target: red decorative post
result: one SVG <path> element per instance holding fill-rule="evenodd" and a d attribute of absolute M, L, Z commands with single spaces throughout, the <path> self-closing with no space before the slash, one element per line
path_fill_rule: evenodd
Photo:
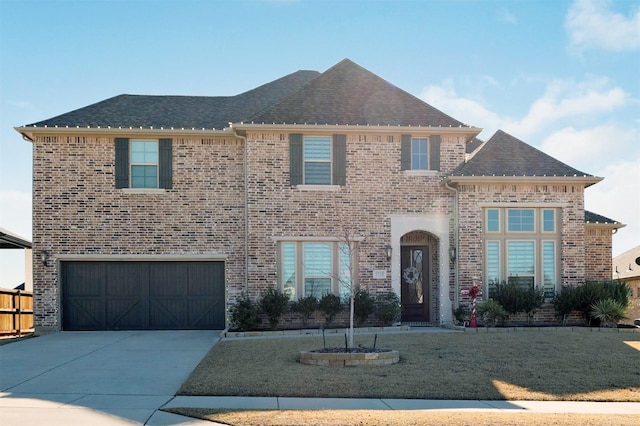
<path fill-rule="evenodd" d="M 469 294 L 472 298 L 472 308 L 471 317 L 469 325 L 470 328 L 477 328 L 476 309 L 477 308 L 476 299 L 480 292 L 480 288 L 478 284 L 480 279 L 479 277 L 472 277 L 472 286 L 469 290 Z"/>

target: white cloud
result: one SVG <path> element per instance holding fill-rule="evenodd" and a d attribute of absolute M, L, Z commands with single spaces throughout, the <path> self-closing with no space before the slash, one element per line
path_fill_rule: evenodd
<path fill-rule="evenodd" d="M 613 164 L 636 154 L 640 151 L 635 145 L 640 136 L 637 129 L 623 128 L 613 123 L 609 123 L 591 128 L 579 130 L 573 127 L 565 127 L 549 135 L 542 141 L 541 148 L 544 152 L 587 173 L 594 174 L 596 169 L 602 169 L 602 164 Z"/>
<path fill-rule="evenodd" d="M 637 6 L 626 16 L 609 10 L 610 0 L 576 0 L 569 9 L 565 21 L 565 26 L 570 38 L 571 45 L 581 50 L 588 49 L 601 49 L 609 51 L 621 51 L 636 50 L 640 48 L 640 10 Z M 632 1 L 627 4 L 634 4 Z"/>
<path fill-rule="evenodd" d="M 502 8 L 497 11 L 497 20 L 501 22 L 507 22 L 505 23 L 515 24 L 517 23 L 517 19 L 515 15 L 514 15 L 509 11 L 505 8 Z"/>
<path fill-rule="evenodd" d="M 450 115 L 461 119 L 467 124 L 479 127 L 487 128 L 487 132 L 482 134 L 481 137 L 489 137 L 493 132 L 499 128 L 500 124 L 503 120 L 499 115 L 491 111 L 479 102 L 471 99 L 459 97 L 456 92 L 454 84 L 451 80 L 445 80 L 441 86 L 431 85 L 426 87 L 419 96 L 431 105 L 438 105 L 438 108 Z M 489 78 L 485 75 L 484 79 Z"/>
<path fill-rule="evenodd" d="M 585 208 L 589 210 L 626 224 L 627 226 L 619 230 L 613 237 L 613 256 L 618 255 L 640 244 L 640 223 L 638 219 L 638 211 L 640 211 L 640 156 L 636 152 L 636 157 L 605 167 L 601 172 L 605 179 L 599 183 L 588 188 L 585 192 Z"/>
<path fill-rule="evenodd" d="M 526 116 L 519 120 L 508 124 L 505 129 L 524 138 L 543 131 L 561 120 L 568 118 L 612 111 L 625 105 L 629 98 L 626 92 L 618 87 L 608 88 L 608 80 L 601 78 L 590 78 L 581 83 L 567 80 L 555 80 L 549 83 L 542 97 L 533 102 Z"/>

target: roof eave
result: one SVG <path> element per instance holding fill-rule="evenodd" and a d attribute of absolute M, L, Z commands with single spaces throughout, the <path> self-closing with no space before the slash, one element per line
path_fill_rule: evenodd
<path fill-rule="evenodd" d="M 512 176 L 502 175 L 480 176 L 471 175 L 467 176 L 457 176 L 449 176 L 445 179 L 447 183 L 456 184 L 475 183 L 473 182 L 486 183 L 503 183 L 507 182 L 522 183 L 569 183 L 579 183 L 584 184 L 585 188 L 603 180 L 603 178 L 601 177 L 587 175 L 581 176 L 544 176 Z"/>
<path fill-rule="evenodd" d="M 619 229 L 625 227 L 627 225 L 619 222 L 593 222 L 585 221 L 585 225 L 590 227 L 593 228 L 600 228 Z"/>
<path fill-rule="evenodd" d="M 202 128 L 153 127 L 113 126 L 102 127 L 102 126 L 93 127 L 89 126 L 84 127 L 78 126 L 73 127 L 67 126 L 63 127 L 59 126 L 49 127 L 24 126 L 13 128 L 22 135 L 24 139 L 33 142 L 36 135 L 48 134 L 84 135 L 88 134 L 99 135 L 109 134 L 118 135 L 155 135 L 159 134 L 174 135 L 231 135 L 230 129 Z"/>
<path fill-rule="evenodd" d="M 299 131 L 312 129 L 317 130 L 343 131 L 346 132 L 362 131 L 371 132 L 382 132 L 386 133 L 393 132 L 422 132 L 434 134 L 458 134 L 463 133 L 472 137 L 477 136 L 483 129 L 470 126 L 445 127 L 439 126 L 412 126 L 390 125 L 373 125 L 314 123 L 257 123 L 253 122 L 249 123 L 239 122 L 237 123 L 230 123 L 230 126 L 235 129 L 250 130 L 279 130 L 277 131 L 290 130 Z"/>

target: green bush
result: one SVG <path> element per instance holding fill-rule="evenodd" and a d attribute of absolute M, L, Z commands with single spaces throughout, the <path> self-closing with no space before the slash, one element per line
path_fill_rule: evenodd
<path fill-rule="evenodd" d="M 542 288 L 537 288 L 528 286 L 518 285 L 517 279 L 512 282 L 504 282 L 496 284 L 493 299 L 505 308 L 507 313 L 514 314 L 518 312 L 522 312 L 526 313 L 528 322 L 530 322 L 536 309 L 542 306 L 544 299 L 544 293 Z"/>
<path fill-rule="evenodd" d="M 625 315 L 626 306 L 622 303 L 609 297 L 608 299 L 602 299 L 591 305 L 590 316 L 600 321 L 601 326 L 606 327 L 616 327 L 619 321 L 626 318 Z"/>
<path fill-rule="evenodd" d="M 242 293 L 235 303 L 230 309 L 231 318 L 230 319 L 231 325 L 241 331 L 246 331 L 251 330 L 258 326 L 261 322 L 255 306 L 244 292 Z"/>
<path fill-rule="evenodd" d="M 470 321 L 471 312 L 470 311 L 469 307 L 466 305 L 459 305 L 453 312 L 453 314 L 456 320 L 459 325 L 463 325 L 468 322 Z"/>
<path fill-rule="evenodd" d="M 400 300 L 397 294 L 393 292 L 389 292 L 387 293 L 376 297 L 376 317 L 381 321 L 383 325 L 390 325 L 399 320 L 401 312 Z"/>
<path fill-rule="evenodd" d="M 324 315 L 327 326 L 330 326 L 335 316 L 342 311 L 343 307 L 340 297 L 334 294 L 330 293 L 326 293 L 319 301 L 318 306 L 319 309 Z"/>
<path fill-rule="evenodd" d="M 595 303 L 601 300 L 610 299 L 615 301 L 626 309 L 629 303 L 629 288 L 625 283 L 618 281 L 611 281 L 603 282 L 589 281 L 584 284 L 579 286 L 567 286 L 562 288 L 562 292 L 554 297 L 554 306 L 559 317 L 565 318 L 571 311 L 575 310 L 582 313 L 584 321 L 589 325 L 596 325 L 601 320 L 591 315 L 592 308 Z M 593 324 L 593 320 L 597 323 Z"/>
<path fill-rule="evenodd" d="M 310 295 L 293 302 L 291 307 L 294 312 L 300 313 L 302 320 L 303 326 L 307 325 L 308 321 L 313 313 L 318 307 L 318 301 L 316 297 L 312 295 Z"/>
<path fill-rule="evenodd" d="M 375 300 L 366 289 L 357 289 L 354 295 L 354 320 L 357 327 L 359 327 L 363 325 L 371 314 L 375 312 Z"/>
<path fill-rule="evenodd" d="M 498 302 L 492 299 L 490 299 L 478 305 L 478 314 L 483 321 L 486 326 L 495 327 L 499 321 L 501 322 L 508 317 L 508 314 L 502 305 Z"/>
<path fill-rule="evenodd" d="M 276 288 L 270 287 L 261 297 L 258 304 L 261 310 L 266 314 L 272 330 L 276 329 L 280 319 L 284 314 L 288 312 L 289 306 L 289 300 L 288 296 Z"/>

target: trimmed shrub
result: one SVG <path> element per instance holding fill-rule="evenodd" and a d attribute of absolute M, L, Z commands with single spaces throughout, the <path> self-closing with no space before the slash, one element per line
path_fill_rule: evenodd
<path fill-rule="evenodd" d="M 325 293 L 318 303 L 318 308 L 324 315 L 327 326 L 330 326 L 335 316 L 342 311 L 343 307 L 340 297 L 334 294 L 330 293 Z"/>
<path fill-rule="evenodd" d="M 362 326 L 366 321 L 370 315 L 374 313 L 375 309 L 375 300 L 366 289 L 358 289 L 354 295 L 354 317 L 355 325 L 358 327 Z"/>
<path fill-rule="evenodd" d="M 242 293 L 234 305 L 230 309 L 231 318 L 230 319 L 231 325 L 241 331 L 246 331 L 251 330 L 258 326 L 261 322 L 257 312 L 256 306 L 251 301 L 245 293 Z"/>
<path fill-rule="evenodd" d="M 538 288 L 518 285 L 516 281 L 508 282 L 503 282 L 495 285 L 494 300 L 504 307 L 508 314 L 513 314 L 520 312 L 526 312 L 528 322 L 531 322 L 533 316 L 536 310 L 541 307 L 544 301 L 544 293 L 542 288 Z"/>
<path fill-rule="evenodd" d="M 453 312 L 453 314 L 456 320 L 459 325 L 464 325 L 468 322 L 470 321 L 471 313 L 470 308 L 466 305 L 459 305 Z"/>
<path fill-rule="evenodd" d="M 587 325 L 598 325 L 600 321 L 599 317 L 592 316 L 591 313 L 594 304 L 601 300 L 610 299 L 615 301 L 626 309 L 629 303 L 629 288 L 627 284 L 619 281 L 613 281 L 601 282 L 589 281 L 582 285 L 563 287 L 561 293 L 554 298 L 554 306 L 558 316 L 566 317 L 573 310 L 581 312 L 584 320 Z"/>
<path fill-rule="evenodd" d="M 316 297 L 312 295 L 310 295 L 297 300 L 292 303 L 291 310 L 300 314 L 302 319 L 303 326 L 307 325 L 308 321 L 318 306 L 318 301 Z"/>
<path fill-rule="evenodd" d="M 272 330 L 276 329 L 280 319 L 289 309 L 289 300 L 288 296 L 276 288 L 270 287 L 261 297 L 258 304 L 261 310 L 266 314 Z"/>
<path fill-rule="evenodd" d="M 397 321 L 400 318 L 401 310 L 400 300 L 397 294 L 393 292 L 389 292 L 387 293 L 376 297 L 376 316 L 385 326 L 390 325 Z"/>

